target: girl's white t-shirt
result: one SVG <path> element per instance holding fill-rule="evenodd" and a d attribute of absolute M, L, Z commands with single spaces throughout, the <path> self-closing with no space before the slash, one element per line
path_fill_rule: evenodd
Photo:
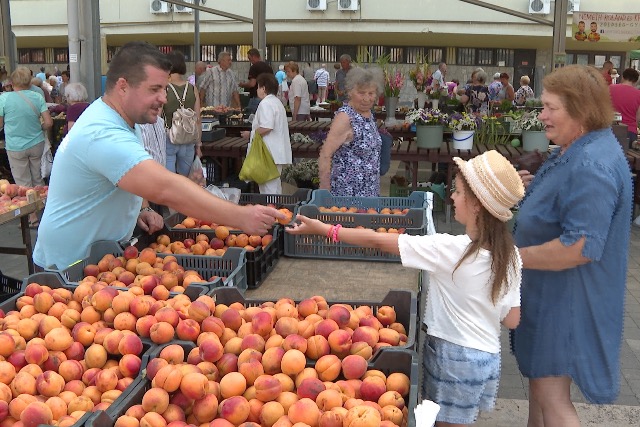
<path fill-rule="evenodd" d="M 428 334 L 459 345 L 495 354 L 500 351 L 500 323 L 513 307 L 520 307 L 521 260 L 516 250 L 517 268 L 509 271 L 508 277 L 509 289 L 494 306 L 491 300 L 491 252 L 481 249 L 476 256 L 469 257 L 453 272 L 456 265 L 463 255 L 471 240 L 467 235 L 438 234 L 426 236 L 412 236 L 401 234 L 398 241 L 401 260 L 404 266 L 425 270 L 430 273 L 427 299 L 424 320 L 428 328 Z"/>

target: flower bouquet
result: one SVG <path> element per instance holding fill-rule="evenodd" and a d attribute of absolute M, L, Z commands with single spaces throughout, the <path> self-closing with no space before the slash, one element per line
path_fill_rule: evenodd
<path fill-rule="evenodd" d="M 404 85 L 404 76 L 400 70 L 392 69 L 384 68 L 384 91 L 385 97 L 399 97 L 400 91 Z"/>
<path fill-rule="evenodd" d="M 319 178 L 318 163 L 317 159 L 308 159 L 300 160 L 296 159 L 293 164 L 285 166 L 282 171 L 281 176 L 284 181 L 292 184 L 295 183 L 300 188 L 317 188 L 319 184 Z"/>
<path fill-rule="evenodd" d="M 449 116 L 437 109 L 419 109 L 415 110 L 412 110 L 407 114 L 405 119 L 417 125 L 441 125 L 446 126 L 449 122 Z"/>
<path fill-rule="evenodd" d="M 415 87 L 418 92 L 425 92 L 426 90 L 428 78 L 432 75 L 428 67 L 428 64 L 416 64 L 416 67 L 409 72 L 409 78 L 413 83 Z"/>
<path fill-rule="evenodd" d="M 449 126 L 452 131 L 465 131 L 476 130 L 480 126 L 482 122 L 481 118 L 469 114 L 465 112 L 460 113 L 455 113 L 451 115 L 449 122 Z"/>

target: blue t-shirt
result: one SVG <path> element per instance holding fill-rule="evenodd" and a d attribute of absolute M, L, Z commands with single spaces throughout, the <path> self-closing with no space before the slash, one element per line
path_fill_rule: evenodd
<path fill-rule="evenodd" d="M 285 80 L 287 76 L 286 75 L 285 71 L 281 70 L 280 70 L 274 74 L 277 80 L 279 85 L 282 84 L 283 80 Z"/>
<path fill-rule="evenodd" d="M 582 255 L 592 262 L 560 271 L 523 269 L 521 322 L 515 332 L 515 354 L 521 371 L 526 377 L 570 376 L 591 403 L 609 403 L 615 400 L 620 386 L 619 373 L 632 205 L 632 180 L 628 165 L 620 145 L 609 128 L 590 132 L 572 143 L 562 156 L 557 148 L 538 171 L 528 188 L 518 214 L 514 236 L 518 247 L 534 246 L 559 238 L 563 245 L 569 246 L 586 237 Z"/>
<path fill-rule="evenodd" d="M 40 121 L 40 115 L 47 110 L 44 98 L 35 92 L 28 90 L 22 90 L 18 92 L 9 92 L 3 93 L 0 97 L 0 114 L 3 118 L 6 143 L 6 150 L 11 151 L 24 151 L 44 141 L 44 136 Z M 33 106 L 39 113 L 38 115 L 31 106 L 22 96 L 29 100 Z"/>
<path fill-rule="evenodd" d="M 142 144 L 139 126 L 131 128 L 120 115 L 99 98 L 87 108 L 58 148 L 52 170 L 47 202 L 39 230 L 33 257 L 35 264 L 45 268 L 55 265 L 59 268 L 64 268 L 85 257 L 91 244 L 100 240 L 117 240 L 128 239 L 132 234 L 142 202 L 140 197 L 119 188 L 116 184 L 131 168 L 143 161 L 151 159 Z"/>

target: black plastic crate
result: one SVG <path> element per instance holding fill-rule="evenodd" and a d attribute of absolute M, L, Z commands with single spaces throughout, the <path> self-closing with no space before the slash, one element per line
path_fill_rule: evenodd
<path fill-rule="evenodd" d="M 379 249 L 361 247 L 339 242 L 334 242 L 325 236 L 313 235 L 295 235 L 284 232 L 284 255 L 291 257 L 323 259 L 399 262 L 401 257 L 383 251 Z M 370 229 L 386 228 L 405 229 L 404 233 L 412 235 L 425 235 L 429 234 L 430 223 L 425 210 L 412 209 L 405 215 L 362 214 L 343 212 L 320 212 L 317 206 L 309 204 L 297 207 L 296 213 L 331 224 L 340 224 L 344 227 L 353 228 L 360 226 Z"/>
<path fill-rule="evenodd" d="M 427 196 L 423 191 L 414 191 L 407 197 L 361 197 L 339 196 L 333 196 L 328 190 L 322 189 L 313 191 L 311 199 L 307 204 L 329 208 L 333 206 L 342 207 L 355 207 L 365 209 L 373 208 L 379 211 L 384 208 L 394 208 L 415 210 L 420 210 L 424 211 L 428 206 Z M 395 216 L 403 216 L 401 215 L 392 215 Z"/>
<path fill-rule="evenodd" d="M 416 344 L 417 334 L 417 298 L 414 292 L 406 290 L 391 290 L 387 294 L 381 301 L 358 300 L 340 301 L 327 301 L 328 305 L 339 304 L 347 304 L 353 306 L 359 306 L 366 305 L 372 308 L 374 315 L 377 313 L 377 309 L 383 306 L 390 306 L 394 308 L 396 313 L 396 322 L 401 323 L 404 327 L 407 333 L 407 342 L 405 346 L 387 347 L 381 348 L 385 352 L 388 348 L 399 349 L 413 349 Z M 216 288 L 210 294 L 217 303 L 221 303 L 227 306 L 235 302 L 240 302 L 246 307 L 255 306 L 259 306 L 264 303 L 273 300 L 257 299 L 248 299 L 235 289 L 227 288 Z M 380 351 L 379 351 L 373 354 L 374 359 Z M 300 300 L 294 302 L 298 304 Z"/>
<path fill-rule="evenodd" d="M 6 300 L 20 292 L 22 283 L 22 281 L 6 276 L 0 271 L 0 302 Z"/>
<path fill-rule="evenodd" d="M 39 272 L 31 275 L 19 282 L 18 292 L 11 295 L 0 303 L 0 310 L 4 311 L 5 314 L 10 311 L 15 310 L 17 299 L 24 295 L 24 292 L 27 286 L 32 283 L 37 283 L 41 285 L 47 286 L 53 289 L 61 288 L 65 288 L 73 292 L 77 286 L 66 283 L 60 274 L 53 272 Z"/>
<path fill-rule="evenodd" d="M 275 205 L 276 208 L 286 208 L 293 212 L 296 207 L 304 203 L 307 203 L 311 199 L 312 191 L 311 189 L 299 189 L 292 195 L 245 193 L 241 194 L 240 200 L 239 204 L 244 205 L 248 204 Z"/>
<path fill-rule="evenodd" d="M 236 256 L 230 254 L 229 259 L 225 261 L 221 261 L 216 264 L 196 263 L 182 257 L 176 257 L 178 263 L 187 270 L 195 270 L 205 279 L 215 275 L 228 277 L 224 283 L 220 277 L 214 281 L 194 284 L 187 287 L 184 293 L 192 299 L 194 299 L 198 296 L 206 293 L 211 289 L 220 286 L 231 286 L 225 283 L 233 283 L 235 270 L 225 269 L 225 266 L 230 266 L 235 259 L 238 264 L 242 259 L 240 254 L 235 254 Z M 84 277 L 84 267 L 90 264 L 97 264 L 102 257 L 107 254 L 111 254 L 115 256 L 122 256 L 123 252 L 122 246 L 117 241 L 98 241 L 91 246 L 86 257 L 82 260 L 62 270 L 51 270 L 58 272 L 67 283 L 75 283 L 81 281 Z M 167 255 L 157 254 L 162 257 Z M 170 293 L 170 295 L 175 295 L 175 293 Z"/>
<path fill-rule="evenodd" d="M 410 386 L 409 393 L 405 402 L 408 409 L 408 427 L 416 427 L 414 412 L 417 405 L 419 380 L 418 355 L 413 351 L 395 349 L 387 351 L 378 355 L 369 367 L 369 369 L 379 370 L 387 376 L 393 373 L 402 373 L 408 376 L 410 380 Z M 137 404 L 141 404 L 144 395 L 151 387 L 152 382 L 141 376 L 132 385 L 132 391 L 126 395 L 122 401 L 117 400 L 112 404 L 108 410 L 98 412 L 96 416 L 84 425 L 87 427 L 112 427 L 120 416 L 124 415 L 128 409 Z"/>
<path fill-rule="evenodd" d="M 275 226 L 269 234 L 273 234 L 273 240 L 265 247 L 258 247 L 253 251 L 245 251 L 246 269 L 246 286 L 243 284 L 234 286 L 246 289 L 255 289 L 259 287 L 276 264 L 279 258 L 279 242 L 283 231 L 279 226 Z M 198 234 L 204 234 L 210 239 L 215 237 L 215 230 L 207 229 L 193 229 L 169 228 L 169 224 L 172 224 L 177 219 L 176 215 L 183 215 L 181 214 L 174 214 L 166 219 L 165 225 L 168 227 L 151 235 L 143 235 L 138 237 L 138 242 L 136 245 L 140 250 L 156 241 L 157 236 L 164 234 L 168 235 L 171 241 L 182 241 L 186 239 L 195 239 Z M 221 258 L 199 255 L 174 255 L 178 260 L 182 257 L 192 257 Z M 242 230 L 229 230 L 231 234 L 241 234 Z M 237 250 L 243 248 L 227 248 Z"/>

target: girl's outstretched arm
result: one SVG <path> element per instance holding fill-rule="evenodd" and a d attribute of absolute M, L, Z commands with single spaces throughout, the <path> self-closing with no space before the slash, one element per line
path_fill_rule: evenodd
<path fill-rule="evenodd" d="M 398 238 L 399 234 L 391 233 L 379 233 L 369 229 L 363 229 L 347 228 L 341 227 L 337 233 L 337 239 L 341 242 L 364 247 L 372 248 L 376 248 L 392 254 L 399 255 Z M 318 220 L 309 218 L 299 214 L 296 218 L 298 222 L 291 228 L 287 228 L 285 231 L 291 234 L 311 234 L 327 236 L 332 226 L 324 223 Z"/>

